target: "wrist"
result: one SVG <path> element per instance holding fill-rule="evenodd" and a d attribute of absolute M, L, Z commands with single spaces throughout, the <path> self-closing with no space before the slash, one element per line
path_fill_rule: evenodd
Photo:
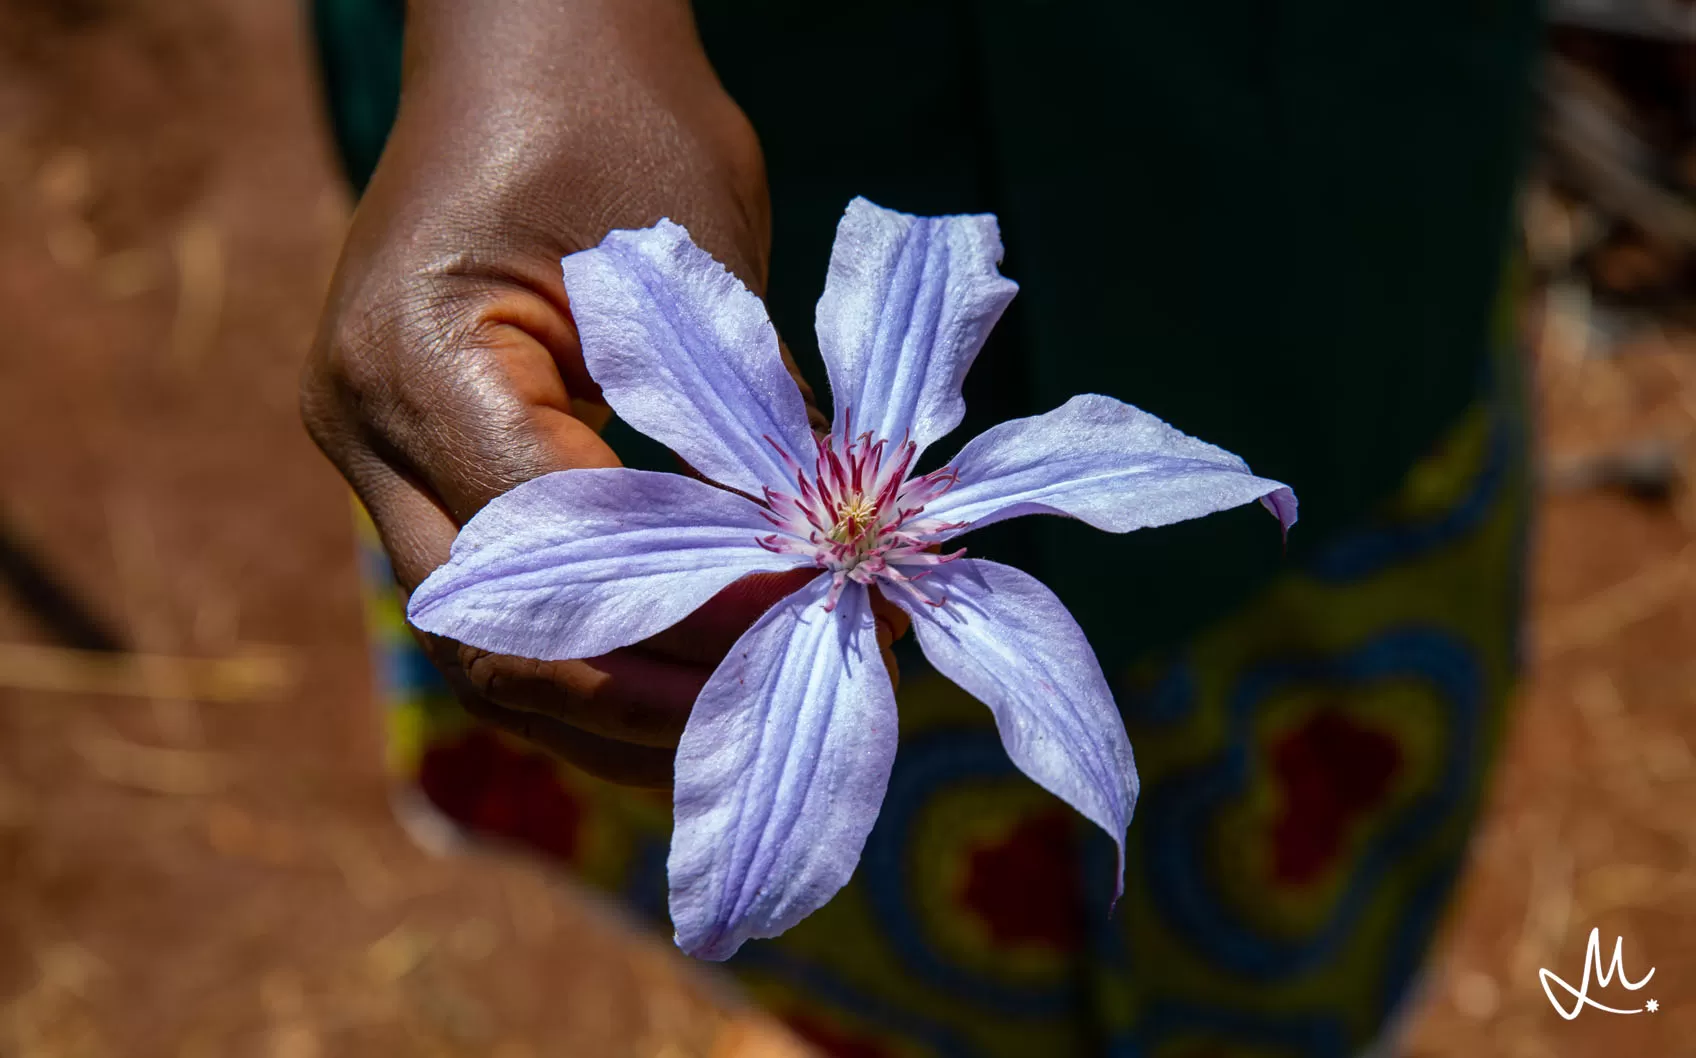
<path fill-rule="evenodd" d="M 687 227 L 696 239 L 756 291 L 764 290 L 770 231 L 763 162 L 753 130 L 717 80 L 698 42 L 688 4 L 679 0 L 548 0 L 414 0 L 409 13 L 407 60 L 400 115 L 370 195 L 416 209 L 408 224 L 429 245 L 439 236 L 469 241 L 486 252 L 518 247 L 554 257 L 593 245 L 610 229 L 648 226 L 664 215 Z M 404 194 L 385 193 L 388 184 L 407 189 Z M 432 246 L 433 253 L 456 252 L 452 246 Z"/>

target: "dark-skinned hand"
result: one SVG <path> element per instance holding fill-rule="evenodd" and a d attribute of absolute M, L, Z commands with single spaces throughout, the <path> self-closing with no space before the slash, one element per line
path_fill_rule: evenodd
<path fill-rule="evenodd" d="M 596 245 L 607 231 L 674 219 L 758 294 L 765 288 L 769 248 L 769 206 L 758 140 L 706 62 L 685 0 L 414 0 L 410 6 L 402 106 L 382 160 L 355 214 L 303 378 L 302 409 L 307 428 L 370 512 L 402 590 L 409 592 L 445 560 L 458 529 L 490 499 L 533 477 L 559 470 L 619 465 L 597 432 L 610 414 L 584 364 L 559 266 L 561 256 Z M 744 577 L 671 630 L 599 658 L 549 662 L 498 655 L 435 637 L 419 637 L 470 713 L 603 778 L 632 785 L 669 786 L 675 746 L 697 693 L 732 644 L 766 608 L 815 574 L 803 572 Z M 879 642 L 894 679 L 891 642 L 906 630 L 906 616 L 874 595 Z M 790 361 L 816 425 L 825 422 Z"/>

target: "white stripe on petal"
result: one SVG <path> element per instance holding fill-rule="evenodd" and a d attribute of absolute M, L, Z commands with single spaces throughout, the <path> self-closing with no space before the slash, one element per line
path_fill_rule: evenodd
<path fill-rule="evenodd" d="M 824 574 L 774 607 L 740 639 L 698 697 L 677 751 L 674 796 L 674 831 L 669 859 L 670 909 L 679 946 L 694 957 L 723 960 L 749 938 L 777 936 L 828 901 L 849 880 L 881 806 L 896 749 L 897 721 L 893 691 L 881 659 L 866 587 L 849 583 L 833 612 L 822 609 L 833 579 Z"/>
<path fill-rule="evenodd" d="M 408 618 L 417 628 L 486 650 L 543 660 L 586 659 L 645 638 L 677 622 L 737 579 L 754 572 L 787 570 L 812 563 L 809 555 L 780 553 L 758 543 L 773 531 L 757 505 L 735 494 L 684 476 L 620 468 L 564 470 L 529 481 L 489 502 L 457 535 L 448 562 L 419 585 L 409 600 Z"/>
<path fill-rule="evenodd" d="M 856 197 L 839 224 L 824 291 L 817 308 L 817 334 L 831 383 L 837 436 L 848 433 L 847 417 L 851 411 L 853 436 L 865 432 L 895 444 L 910 438 L 921 450 L 956 427 L 964 416 L 962 382 L 987 336 L 1018 289 L 1016 284 L 998 273 L 1002 250 L 997 222 L 992 215 L 917 217 L 881 208 Z"/>
<path fill-rule="evenodd" d="M 1296 520 L 1295 494 L 1279 482 L 1254 476 L 1239 457 L 1178 431 L 1154 416 L 1107 396 L 1078 395 L 1051 413 L 999 423 L 968 443 L 950 465 L 959 478 L 949 491 L 926 506 L 925 519 L 968 524 L 948 535 L 1025 514 L 1058 514 L 1074 517 L 1112 533 L 1164 525 L 1220 511 L 1264 498 L 1286 531 Z"/>

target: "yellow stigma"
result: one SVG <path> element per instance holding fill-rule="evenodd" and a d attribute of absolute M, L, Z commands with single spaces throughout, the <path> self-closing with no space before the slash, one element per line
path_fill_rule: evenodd
<path fill-rule="evenodd" d="M 837 521 L 830 534 L 831 540 L 843 544 L 851 543 L 859 538 L 876 517 L 878 507 L 872 498 L 864 495 L 854 495 L 844 500 L 838 509 Z"/>

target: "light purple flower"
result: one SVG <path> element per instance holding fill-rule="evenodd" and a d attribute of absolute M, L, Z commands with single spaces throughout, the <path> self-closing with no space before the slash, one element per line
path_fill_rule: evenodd
<path fill-rule="evenodd" d="M 855 199 L 839 226 L 816 327 L 838 414 L 832 436 L 816 440 L 762 304 L 674 224 L 612 233 L 597 247 L 563 259 L 564 278 L 588 368 L 616 413 L 726 489 L 684 477 L 618 468 L 546 474 L 496 499 L 462 529 L 448 562 L 414 592 L 407 615 L 418 628 L 492 651 L 548 660 L 594 657 L 670 626 L 750 572 L 818 568 L 819 576 L 769 610 L 739 640 L 699 694 L 677 752 L 669 904 L 679 946 L 699 958 L 726 959 L 748 938 L 776 936 L 825 903 L 849 880 L 880 808 L 896 749 L 896 705 L 876 640 L 868 588 L 875 586 L 911 616 L 919 644 L 934 667 L 989 706 L 1011 760 L 1029 776 L 1105 830 L 1119 845 L 1122 889 L 1124 837 L 1139 788 L 1131 748 L 1102 670 L 1079 627 L 1052 592 L 1020 570 L 937 548 L 970 529 L 1031 512 L 1072 516 L 1111 533 L 1162 525 L 1259 500 L 1288 528 L 1296 519 L 1296 497 L 1281 483 L 1253 476 L 1242 460 L 1112 398 L 1084 394 L 1043 415 L 1002 423 L 969 442 L 945 469 L 913 477 L 919 455 L 963 419 L 963 377 L 1017 287 L 998 272 L 1002 244 L 993 216 L 912 217 Z"/>

